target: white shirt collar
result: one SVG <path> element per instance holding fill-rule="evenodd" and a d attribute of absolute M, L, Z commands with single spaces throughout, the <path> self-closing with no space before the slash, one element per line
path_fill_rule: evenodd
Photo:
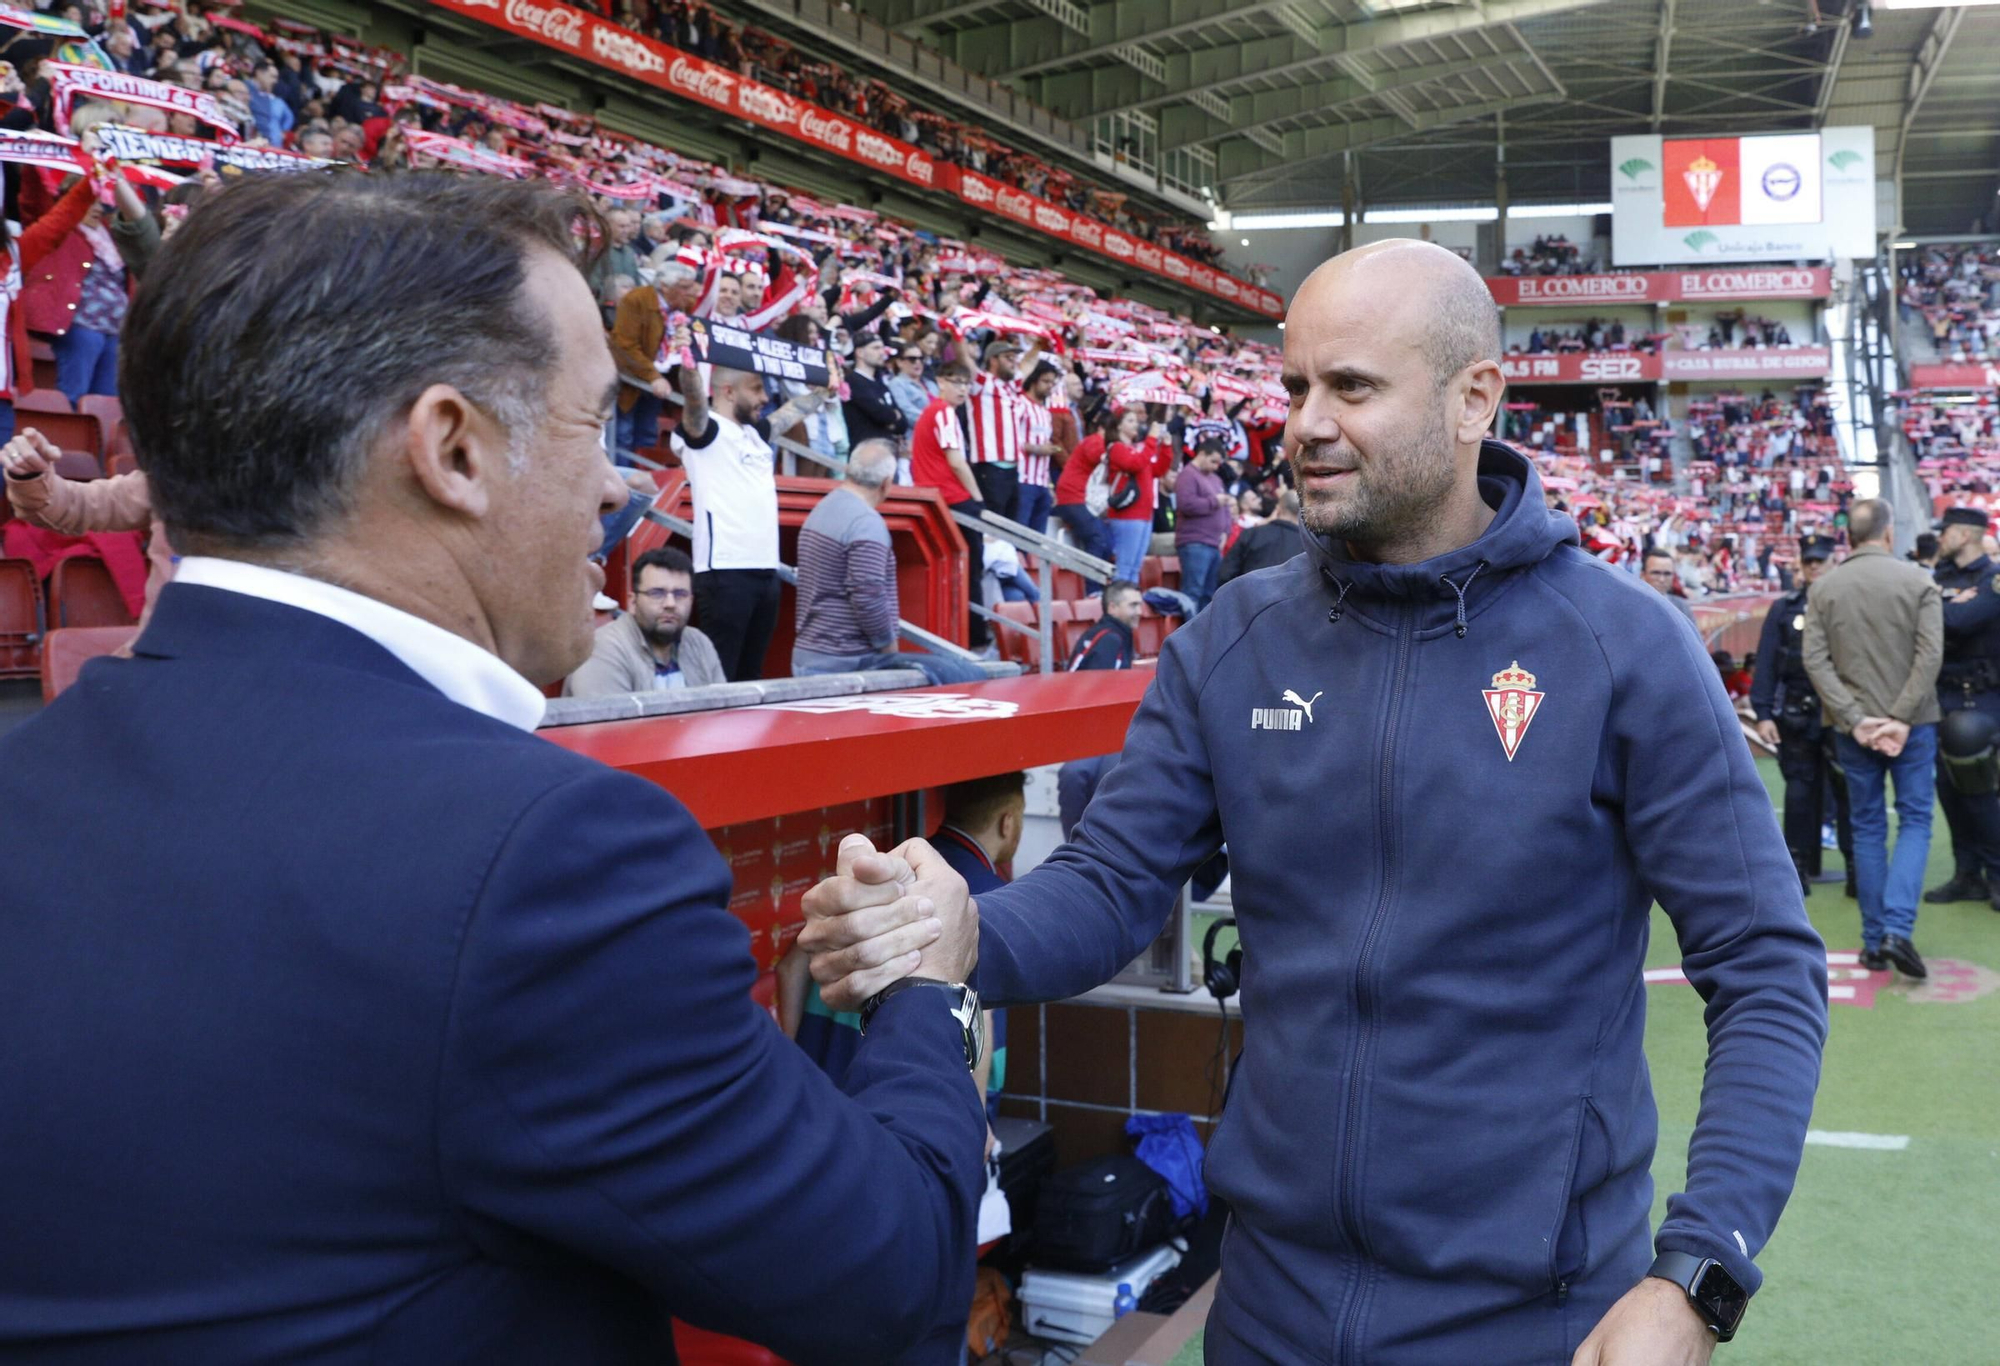
<path fill-rule="evenodd" d="M 376 642 L 453 702 L 526 731 L 534 731 L 544 716 L 547 701 L 542 692 L 490 652 L 434 624 L 382 602 L 317 579 L 235 560 L 196 556 L 179 560 L 172 581 L 235 592 L 316 613 L 356 630 Z"/>

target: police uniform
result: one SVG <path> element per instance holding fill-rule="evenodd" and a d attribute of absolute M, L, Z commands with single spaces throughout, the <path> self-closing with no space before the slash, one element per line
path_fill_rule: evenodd
<path fill-rule="evenodd" d="M 1940 725 L 1938 797 L 1951 833 L 1954 861 L 1953 880 L 1927 893 L 1925 899 L 1934 903 L 2000 897 L 2000 796 L 1996 796 L 1994 753 L 1988 734 L 2000 724 L 2000 566 L 1983 554 L 1965 566 L 1947 558 L 1934 572 L 1944 598 L 1944 661 L 1938 677 L 1939 702 L 1945 717 Z M 1986 529 L 1986 513 L 1968 507 L 1947 510 L 1942 526 L 1963 524 Z M 1992 718 L 1996 727 L 1982 727 L 1970 717 L 1953 718 L 1962 711 Z"/>
<path fill-rule="evenodd" d="M 1750 701 L 1757 720 L 1773 722 L 1779 730 L 1778 765 L 1785 782 L 1783 831 L 1787 845 L 1804 885 L 1819 878 L 1822 864 L 1822 833 L 1829 794 L 1834 805 L 1839 847 L 1846 863 L 1848 888 L 1853 888 L 1852 839 L 1847 792 L 1833 748 L 1833 732 L 1824 724 L 1820 701 L 1807 674 L 1802 653 L 1808 588 L 1801 586 L 1777 602 L 1766 617 L 1759 643 Z M 1800 561 L 1831 559 L 1834 545 L 1829 537 L 1811 536 L 1800 540 Z"/>

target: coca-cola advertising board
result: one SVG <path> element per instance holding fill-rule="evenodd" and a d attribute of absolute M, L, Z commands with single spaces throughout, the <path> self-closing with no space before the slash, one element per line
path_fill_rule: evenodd
<path fill-rule="evenodd" d="M 433 0 L 444 9 L 543 44 L 925 188 L 956 195 L 970 205 L 1037 232 L 1062 240 L 1274 317 L 1283 317 L 1283 301 L 1274 293 L 1198 267 L 1194 263 L 987 177 L 936 160 L 920 149 L 871 128 L 554 0 Z"/>
<path fill-rule="evenodd" d="M 1831 269 L 1822 267 L 1738 266 L 1660 272 L 1599 275 L 1489 277 L 1487 283 L 1496 301 L 1503 306 L 1562 306 L 1605 307 L 1625 304 L 1780 299 L 1816 299 L 1829 297 L 1832 289 Z"/>

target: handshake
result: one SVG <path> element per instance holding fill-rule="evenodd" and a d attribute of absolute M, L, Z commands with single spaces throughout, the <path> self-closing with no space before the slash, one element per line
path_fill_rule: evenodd
<path fill-rule="evenodd" d="M 851 834 L 839 846 L 836 874 L 808 891 L 803 900 L 806 922 L 797 943 L 809 955 L 810 973 L 829 1009 L 857 1012 L 870 996 L 903 977 L 918 976 L 959 983 L 969 978 L 978 956 L 978 915 L 964 879 L 924 840 L 914 839 L 885 852 L 878 852 L 864 835 Z"/>
<path fill-rule="evenodd" d="M 1906 745 L 1910 730 L 1909 724 L 1888 718 L 1876 717 L 1865 717 L 1853 729 L 1851 733 L 1854 740 L 1863 747 L 1875 750 L 1891 758 L 1898 756 Z"/>

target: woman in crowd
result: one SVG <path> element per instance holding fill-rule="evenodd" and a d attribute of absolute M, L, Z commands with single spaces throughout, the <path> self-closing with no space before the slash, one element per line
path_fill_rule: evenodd
<path fill-rule="evenodd" d="M 1136 405 L 1117 412 L 1105 453 L 1105 462 L 1116 475 L 1124 475 L 1132 481 L 1138 495 L 1124 508 L 1111 507 L 1105 512 L 1118 578 L 1136 583 L 1150 545 L 1158 499 L 1157 481 L 1171 468 L 1173 454 L 1165 424 L 1155 423 L 1147 431 L 1145 408 Z"/>

